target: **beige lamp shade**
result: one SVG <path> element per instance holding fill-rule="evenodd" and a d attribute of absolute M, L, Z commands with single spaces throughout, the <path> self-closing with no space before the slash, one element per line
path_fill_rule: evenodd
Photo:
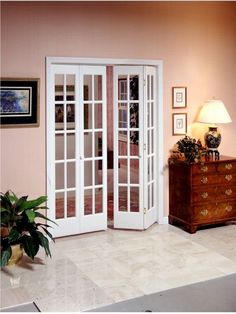
<path fill-rule="evenodd" d="M 215 124 L 228 123 L 232 122 L 232 121 L 228 112 L 223 102 L 220 100 L 212 99 L 214 100 L 209 100 L 205 102 L 199 113 L 197 121 L 202 123 Z"/>

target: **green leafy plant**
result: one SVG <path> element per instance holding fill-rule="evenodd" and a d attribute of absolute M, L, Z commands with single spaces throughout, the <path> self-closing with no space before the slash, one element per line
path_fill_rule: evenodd
<path fill-rule="evenodd" d="M 51 257 L 51 253 L 49 247 L 49 242 L 47 236 L 53 240 L 51 233 L 46 229 L 50 227 L 46 222 L 47 221 L 55 223 L 37 210 L 43 209 L 49 209 L 45 206 L 41 205 L 46 202 L 47 198 L 46 196 L 40 196 L 38 199 L 28 200 L 28 196 L 17 197 L 13 192 L 8 191 L 4 194 L 3 192 L 0 196 L 1 224 L 1 255 L 0 264 L 2 268 L 7 264 L 12 254 L 11 246 L 18 244 L 23 248 L 25 253 L 32 259 L 36 256 L 39 250 L 40 246 L 44 248 L 46 255 Z M 38 220 L 40 217 L 40 223 Z"/>

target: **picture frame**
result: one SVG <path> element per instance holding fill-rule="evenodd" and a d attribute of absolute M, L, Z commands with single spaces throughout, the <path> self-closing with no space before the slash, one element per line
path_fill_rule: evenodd
<path fill-rule="evenodd" d="M 31 127 L 39 127 L 39 90 L 40 78 L 1 78 L 0 95 L 0 127 L 3 128 Z"/>
<path fill-rule="evenodd" d="M 173 113 L 172 116 L 172 135 L 185 135 L 187 132 L 187 113 Z"/>
<path fill-rule="evenodd" d="M 175 109 L 182 108 L 186 108 L 187 106 L 187 87 L 172 87 L 172 108 Z"/>

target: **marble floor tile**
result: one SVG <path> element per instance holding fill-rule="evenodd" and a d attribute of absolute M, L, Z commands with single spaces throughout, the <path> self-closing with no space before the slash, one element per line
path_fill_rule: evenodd
<path fill-rule="evenodd" d="M 133 286 L 138 288 L 144 295 L 153 293 L 169 289 L 171 288 L 171 285 L 166 282 L 168 281 L 161 279 L 156 273 L 148 276 L 144 276 L 141 278 L 131 278 L 130 281 Z"/>
<path fill-rule="evenodd" d="M 108 296 L 109 296 L 116 302 L 118 302 L 132 298 L 134 298 L 139 297 L 143 295 L 143 291 L 136 285 L 132 285 L 131 282 L 123 280 L 124 281 L 119 281 L 111 283 L 109 286 L 105 287 L 104 286 L 104 290 Z"/>
<path fill-rule="evenodd" d="M 18 288 L 12 287 L 14 288 L 5 289 L 1 289 L 0 292 L 1 308 L 6 307 L 7 307 L 19 304 L 31 302 L 31 298 L 27 290 L 23 287 L 16 287 Z"/>
<path fill-rule="evenodd" d="M 169 225 L 161 225 L 155 224 L 145 231 L 130 231 L 109 229 L 105 231 L 64 238 L 56 239 L 55 243 L 50 243 L 52 258 L 45 258 L 45 251 L 40 251 L 38 256 L 33 262 L 25 256 L 20 264 L 13 267 L 6 267 L 0 272 L 1 278 L 1 296 L 2 300 L 1 307 L 35 301 L 41 311 L 72 312 L 83 311 L 140 296 L 197 282 L 212 279 L 236 272 L 236 224 L 229 224 L 223 227 L 203 229 L 194 234 L 190 234 L 179 228 Z"/>

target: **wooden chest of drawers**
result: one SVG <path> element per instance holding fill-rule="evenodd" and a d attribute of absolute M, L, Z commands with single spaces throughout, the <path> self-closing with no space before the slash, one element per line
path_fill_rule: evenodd
<path fill-rule="evenodd" d="M 200 226 L 217 224 L 232 220 L 236 220 L 236 158 L 221 156 L 219 161 L 206 161 L 203 163 L 188 163 L 178 160 L 169 160 L 169 224 L 182 224 L 187 232 L 194 233 Z"/>

